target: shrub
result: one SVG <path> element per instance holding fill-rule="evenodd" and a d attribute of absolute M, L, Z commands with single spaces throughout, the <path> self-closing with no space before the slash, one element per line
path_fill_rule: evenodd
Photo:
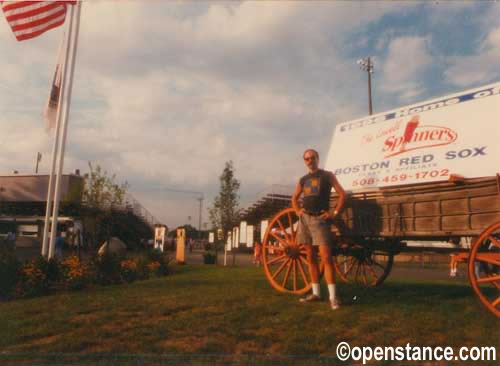
<path fill-rule="evenodd" d="M 62 280 L 62 276 L 61 267 L 59 261 L 55 258 L 48 260 L 42 256 L 38 256 L 33 262 L 36 268 L 39 268 L 45 275 L 47 279 L 49 286 L 52 286 Z"/>
<path fill-rule="evenodd" d="M 44 295 L 48 293 L 50 288 L 46 268 L 47 270 L 47 261 L 42 258 L 39 258 L 23 265 L 19 273 L 19 276 L 15 292 L 15 297 L 34 297 Z"/>
<path fill-rule="evenodd" d="M 160 262 L 154 261 L 147 264 L 147 265 L 149 272 L 150 273 L 155 275 L 160 276 L 160 266 L 161 266 Z"/>
<path fill-rule="evenodd" d="M 63 286 L 68 289 L 75 290 L 80 290 L 88 286 L 90 279 L 89 269 L 88 266 L 82 263 L 77 256 L 72 256 L 67 258 L 61 262 L 61 269 L 63 280 Z"/>
<path fill-rule="evenodd" d="M 170 269 L 169 265 L 172 260 L 172 258 L 168 255 L 159 251 L 155 250 L 148 252 L 147 260 L 148 258 L 149 262 L 155 262 L 159 263 L 159 266 L 155 269 L 155 273 L 159 276 L 165 276 L 169 274 L 170 273 Z"/>
<path fill-rule="evenodd" d="M 148 265 L 150 263 L 149 259 L 145 256 L 141 256 L 136 262 L 137 266 L 137 271 L 138 279 L 144 280 L 149 278 L 150 274 L 150 271 Z"/>
<path fill-rule="evenodd" d="M 21 267 L 21 263 L 17 259 L 14 252 L 13 248 L 8 247 L 4 246 L 2 242 L 0 242 L 0 300 L 12 298 L 16 284 Z"/>
<path fill-rule="evenodd" d="M 92 263 L 93 272 L 95 282 L 102 285 L 117 284 L 121 282 L 121 276 L 120 272 L 121 268 L 120 264 L 121 260 L 118 255 L 110 252 L 106 252 L 102 255 L 99 255 L 93 258 Z"/>
<path fill-rule="evenodd" d="M 137 264 L 134 260 L 126 259 L 128 260 L 123 260 L 120 262 L 120 266 L 121 276 L 124 282 L 130 283 L 134 281 L 139 277 L 138 274 L 138 268 Z"/>
<path fill-rule="evenodd" d="M 203 256 L 204 262 L 204 264 L 215 264 L 216 262 L 216 255 L 213 253 L 206 251 L 208 252 L 204 252 Z"/>

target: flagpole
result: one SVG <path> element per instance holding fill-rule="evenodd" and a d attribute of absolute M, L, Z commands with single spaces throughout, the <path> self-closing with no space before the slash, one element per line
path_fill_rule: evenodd
<path fill-rule="evenodd" d="M 66 48 L 64 60 L 62 67 L 58 104 L 56 118 L 56 129 L 52 154 L 52 160 L 49 177 L 49 181 L 47 198 L 45 220 L 42 247 L 42 256 L 47 257 L 48 255 L 48 234 L 50 223 L 50 213 L 54 199 L 53 200 L 54 192 L 54 175 L 57 158 L 59 147 L 61 118 L 63 109 L 63 101 L 65 94 L 65 86 L 64 88 L 67 72 L 67 62 L 69 51 L 69 44 L 71 33 L 71 26 L 72 18 L 70 18 L 70 26 L 66 36 Z"/>
<path fill-rule="evenodd" d="M 60 199 L 60 189 L 62 173 L 64 161 L 65 149 L 67 132 L 68 118 L 70 110 L 72 91 L 72 87 L 77 50 L 79 31 L 81 7 L 81 0 L 77 4 L 76 15 L 75 17 L 74 6 L 71 6 L 71 16 L 69 25 L 70 29 L 68 39 L 68 45 L 71 44 L 71 65 L 68 83 L 68 89 L 64 111 L 64 115 L 62 129 L 63 130 L 61 140 L 61 151 L 59 156 L 58 171 L 56 176 L 56 180 L 54 198 L 53 212 L 52 215 L 55 229 L 51 230 L 49 250 L 49 259 L 53 258 L 55 246 L 55 235 L 57 230 L 58 214 Z M 75 29 L 75 34 L 73 38 L 72 35 L 73 18 L 76 18 Z M 67 53 L 69 49 L 67 46 Z M 64 61 L 67 63 L 68 59 Z"/>

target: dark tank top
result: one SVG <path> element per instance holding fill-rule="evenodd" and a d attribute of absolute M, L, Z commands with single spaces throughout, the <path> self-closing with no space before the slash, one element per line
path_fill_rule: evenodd
<path fill-rule="evenodd" d="M 318 213 L 322 211 L 329 211 L 329 199 L 332 186 L 330 182 L 332 173 L 321 169 L 319 169 L 313 173 L 310 173 L 302 177 L 299 182 L 302 188 L 303 194 L 303 207 L 307 212 L 314 213 Z"/>

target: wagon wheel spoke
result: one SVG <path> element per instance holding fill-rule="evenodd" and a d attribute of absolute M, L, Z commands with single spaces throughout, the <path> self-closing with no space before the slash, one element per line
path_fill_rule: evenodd
<path fill-rule="evenodd" d="M 280 228 L 280 229 L 283 233 L 283 234 L 288 242 L 292 242 L 292 241 L 289 237 L 289 236 L 284 227 L 280 219 L 278 219 L 277 222 Z"/>
<path fill-rule="evenodd" d="M 354 266 L 355 264 L 355 262 L 353 258 L 349 258 L 351 259 L 351 262 L 348 268 L 345 273 L 346 277 L 348 275 Z"/>
<path fill-rule="evenodd" d="M 288 263 L 286 271 L 284 277 L 283 276 L 282 286 L 285 287 L 289 277 L 292 265 L 293 260 L 289 260 Z"/>
<path fill-rule="evenodd" d="M 290 227 L 291 233 L 293 241 L 295 242 L 296 238 L 296 233 L 293 227 L 293 222 L 291 213 L 289 211 L 288 216 Z"/>
<path fill-rule="evenodd" d="M 497 298 L 497 299 L 491 303 L 493 307 L 497 308 L 496 307 L 500 304 L 500 296 L 498 297 Z"/>
<path fill-rule="evenodd" d="M 367 266 L 367 268 L 372 275 L 374 279 L 373 283 L 376 283 L 378 279 L 379 276 L 378 276 L 372 268 L 371 266 Z"/>
<path fill-rule="evenodd" d="M 360 265 L 358 262 L 356 269 L 355 275 L 354 282 L 358 283 L 358 279 L 359 273 Z"/>
<path fill-rule="evenodd" d="M 486 283 L 490 282 L 499 281 L 500 279 L 500 275 L 497 275 L 495 276 L 484 277 L 476 280 L 478 281 L 476 282 L 481 283 Z"/>
<path fill-rule="evenodd" d="M 304 269 L 300 260 L 298 261 L 297 262 L 299 269 L 300 272 L 303 278 L 305 283 L 308 284 L 310 283 L 305 273 Z"/>
<path fill-rule="evenodd" d="M 272 264 L 285 258 L 287 256 L 284 254 L 282 255 L 272 259 L 266 263 L 271 264 Z"/>
<path fill-rule="evenodd" d="M 295 292 L 297 288 L 297 260 L 293 260 L 293 288 Z"/>
<path fill-rule="evenodd" d="M 271 232 L 270 235 L 274 237 L 277 240 L 284 245 L 284 247 L 288 246 L 289 245 L 287 241 L 285 241 L 285 240 L 274 233 Z"/>
<path fill-rule="evenodd" d="M 334 270 L 335 272 L 342 281 L 347 282 L 347 279 L 345 275 L 342 270 L 341 270 L 337 261 L 335 261 L 333 262 Z"/>
<path fill-rule="evenodd" d="M 301 262 L 305 264 L 307 267 L 309 271 L 309 264 L 306 259 L 301 256 L 299 256 L 299 258 L 300 262 L 299 263 Z"/>
<path fill-rule="evenodd" d="M 374 261 L 374 265 L 375 265 L 383 269 L 384 271 L 385 269 L 385 267 L 381 264 L 378 262 Z"/>
<path fill-rule="evenodd" d="M 484 262 L 489 263 L 495 265 L 500 265 L 500 253 L 494 253 L 490 254 L 482 253 L 478 253 L 476 257 L 476 261 Z"/>
<path fill-rule="evenodd" d="M 281 273 L 285 266 L 290 260 L 291 259 L 287 259 L 287 260 L 283 262 L 272 276 L 273 280 L 274 279 Z"/>
<path fill-rule="evenodd" d="M 489 239 L 491 243 L 500 248 L 500 241 L 495 237 L 491 235 L 489 236 L 488 237 L 488 241 Z"/>
<path fill-rule="evenodd" d="M 363 281 L 364 285 L 367 285 L 367 280 L 365 267 L 367 266 L 363 265 L 362 268 L 362 273 Z"/>
<path fill-rule="evenodd" d="M 349 261 L 349 257 L 344 257 L 344 259 L 342 261 L 338 262 L 339 267 L 340 266 L 344 264 Z"/>

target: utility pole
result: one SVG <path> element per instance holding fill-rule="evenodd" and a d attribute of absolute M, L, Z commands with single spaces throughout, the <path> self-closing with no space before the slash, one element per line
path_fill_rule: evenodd
<path fill-rule="evenodd" d="M 197 199 L 199 202 L 199 235 L 199 239 L 201 239 L 201 232 L 202 210 L 202 203 L 204 198 L 202 193 L 201 197 L 197 198 Z"/>
<path fill-rule="evenodd" d="M 40 162 L 42 158 L 42 154 L 39 152 L 37 152 L 36 166 L 35 173 L 35 174 L 39 174 L 38 173 L 39 162 Z"/>
<path fill-rule="evenodd" d="M 357 62 L 360 66 L 361 69 L 367 72 L 368 76 L 368 91 L 369 111 L 369 115 L 373 115 L 372 102 L 371 81 L 371 75 L 373 72 L 373 61 L 372 61 L 370 56 L 367 57 L 359 60 Z"/>

